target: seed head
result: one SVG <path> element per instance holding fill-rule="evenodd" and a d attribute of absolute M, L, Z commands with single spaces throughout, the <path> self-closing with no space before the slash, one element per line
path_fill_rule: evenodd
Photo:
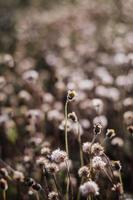
<path fill-rule="evenodd" d="M 2 178 L 1 180 L 0 178 L 0 187 L 1 189 L 6 191 L 8 189 L 8 185 L 6 180 Z"/>
<path fill-rule="evenodd" d="M 97 135 L 101 133 L 102 129 L 102 125 L 99 123 L 98 123 L 94 125 L 94 129 L 92 130 L 94 130 L 94 134 Z"/>
<path fill-rule="evenodd" d="M 128 125 L 127 129 L 130 134 L 133 134 L 133 125 L 129 126 Z"/>
<path fill-rule="evenodd" d="M 68 118 L 72 120 L 73 122 L 77 122 L 77 117 L 75 113 L 76 112 L 73 112 L 68 114 Z"/>
<path fill-rule="evenodd" d="M 120 161 L 113 161 L 113 166 L 115 170 L 120 171 L 122 167 Z"/>
<path fill-rule="evenodd" d="M 59 163 L 58 164 L 67 160 L 68 159 L 67 154 L 66 152 L 59 149 L 57 149 L 53 151 L 51 155 L 51 160 L 55 162 L 55 163 Z"/>
<path fill-rule="evenodd" d="M 82 148 L 84 153 L 89 153 L 90 151 L 91 143 L 90 142 L 87 142 L 83 143 L 83 144 Z"/>
<path fill-rule="evenodd" d="M 78 173 L 79 177 L 85 177 L 89 176 L 89 172 L 90 174 L 88 167 L 86 166 L 81 167 L 78 171 Z"/>
<path fill-rule="evenodd" d="M 8 175 L 9 177 L 8 172 L 6 168 L 1 168 L 0 170 L 0 174 L 5 177 L 8 177 Z"/>
<path fill-rule="evenodd" d="M 74 90 L 68 90 L 67 96 L 67 100 L 70 101 L 74 101 L 77 95 L 76 91 Z"/>
<path fill-rule="evenodd" d="M 57 164 L 53 163 L 50 163 L 46 165 L 46 168 L 47 172 L 52 173 L 50 174 L 54 174 L 58 172 L 59 170 L 59 168 Z"/>
<path fill-rule="evenodd" d="M 115 130 L 113 129 L 107 129 L 106 136 L 111 139 L 112 138 L 116 135 Z"/>
<path fill-rule="evenodd" d="M 24 180 L 24 174 L 23 173 L 18 171 L 14 171 L 13 174 L 13 179 L 17 181 L 23 182 Z"/>
<path fill-rule="evenodd" d="M 25 178 L 24 182 L 26 186 L 30 187 L 35 183 L 34 179 L 30 178 Z"/>
<path fill-rule="evenodd" d="M 35 182 L 32 186 L 33 189 L 37 191 L 40 191 L 42 188 L 40 184 L 36 183 Z"/>
<path fill-rule="evenodd" d="M 99 188 L 97 184 L 95 184 L 97 183 L 91 180 L 87 182 L 86 182 L 82 185 L 80 187 L 80 192 L 81 192 L 83 196 L 87 196 L 91 194 L 92 195 L 99 195 Z"/>
<path fill-rule="evenodd" d="M 48 196 L 48 200 L 58 200 L 59 198 L 58 197 L 58 193 L 53 191 L 49 193 Z"/>
<path fill-rule="evenodd" d="M 103 168 L 107 165 L 106 164 L 102 159 L 101 157 L 97 156 L 95 156 L 92 160 L 92 167 L 96 170 L 100 170 L 105 169 Z"/>
<path fill-rule="evenodd" d="M 102 155 L 104 151 L 104 148 L 98 143 L 94 143 L 91 148 L 91 153 L 94 155 Z"/>

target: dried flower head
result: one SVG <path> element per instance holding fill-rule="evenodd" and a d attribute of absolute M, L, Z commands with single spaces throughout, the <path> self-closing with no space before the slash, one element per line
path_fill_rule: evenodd
<path fill-rule="evenodd" d="M 116 135 L 115 130 L 113 129 L 107 129 L 106 136 L 111 139 L 112 138 Z"/>
<path fill-rule="evenodd" d="M 1 189 L 6 191 L 8 188 L 8 184 L 6 180 L 2 178 L 1 180 L 0 178 L 0 187 Z"/>
<path fill-rule="evenodd" d="M 8 175 L 9 177 L 8 172 L 6 168 L 1 168 L 0 170 L 0 174 L 5 177 L 8 177 Z"/>
<path fill-rule="evenodd" d="M 45 156 L 49 155 L 51 151 L 49 147 L 43 147 L 41 150 L 41 155 Z"/>
<path fill-rule="evenodd" d="M 68 132 L 72 130 L 72 123 L 69 119 L 67 122 L 67 130 Z M 59 129 L 64 131 L 65 129 L 65 123 L 66 123 L 64 119 L 59 126 Z"/>
<path fill-rule="evenodd" d="M 90 152 L 91 142 L 87 142 L 83 143 L 83 144 L 82 148 L 84 153 L 89 153 Z"/>
<path fill-rule="evenodd" d="M 67 96 L 67 100 L 70 101 L 76 100 L 75 99 L 77 95 L 76 91 L 74 90 L 68 90 Z"/>
<path fill-rule="evenodd" d="M 51 160 L 57 163 L 60 163 L 66 161 L 68 159 L 67 154 L 66 152 L 59 149 L 57 149 L 53 151 L 51 155 Z"/>
<path fill-rule="evenodd" d="M 105 169 L 103 168 L 107 165 L 106 164 L 102 159 L 102 158 L 98 156 L 94 156 L 96 157 L 93 157 L 92 162 L 92 167 L 96 170 L 100 170 Z"/>
<path fill-rule="evenodd" d="M 102 129 L 102 125 L 99 123 L 95 124 L 94 125 L 94 129 L 93 127 L 94 134 L 98 135 L 99 134 L 101 133 Z"/>
<path fill-rule="evenodd" d="M 99 188 L 97 184 L 95 184 L 97 183 L 91 180 L 87 182 L 86 182 L 82 185 L 80 187 L 80 192 L 81 192 L 83 196 L 87 196 L 91 194 L 92 195 L 99 195 Z"/>
<path fill-rule="evenodd" d="M 120 161 L 113 161 L 113 163 L 112 164 L 115 170 L 120 171 L 122 167 Z"/>
<path fill-rule="evenodd" d="M 58 200 L 59 198 L 58 197 L 58 193 L 53 191 L 49 193 L 48 196 L 48 200 Z"/>
<path fill-rule="evenodd" d="M 54 174 L 58 172 L 59 170 L 59 168 L 57 164 L 53 163 L 49 163 L 46 165 L 46 169 L 48 173 Z"/>
<path fill-rule="evenodd" d="M 125 124 L 128 125 L 129 125 L 133 124 L 133 111 L 126 111 L 123 116 Z"/>
<path fill-rule="evenodd" d="M 35 180 L 31 178 L 25 178 L 24 181 L 25 185 L 29 187 L 31 187 L 35 182 Z"/>
<path fill-rule="evenodd" d="M 91 153 L 94 155 L 102 155 L 104 151 L 104 148 L 100 145 L 102 144 L 96 143 L 94 143 L 91 147 Z"/>
<path fill-rule="evenodd" d="M 78 171 L 79 178 L 80 177 L 88 177 L 90 173 L 89 168 L 86 166 L 81 167 Z"/>
<path fill-rule="evenodd" d="M 128 125 L 127 129 L 130 134 L 133 134 L 133 125 L 129 126 Z"/>
<path fill-rule="evenodd" d="M 114 146 L 123 147 L 124 143 L 123 139 L 119 137 L 116 137 L 112 139 L 111 144 Z"/>
<path fill-rule="evenodd" d="M 122 194 L 123 193 L 122 188 L 122 187 L 121 183 L 116 183 L 118 184 L 114 184 L 112 188 L 112 191 L 115 191 L 119 193 L 120 194 Z"/>
<path fill-rule="evenodd" d="M 32 186 L 33 189 L 37 191 L 40 191 L 42 188 L 40 184 L 38 183 L 34 183 Z"/>
<path fill-rule="evenodd" d="M 17 181 L 23 182 L 24 180 L 24 174 L 23 173 L 18 171 L 14 171 L 13 174 L 13 179 Z"/>
<path fill-rule="evenodd" d="M 76 112 L 73 112 L 68 114 L 68 118 L 72 120 L 73 122 L 77 122 L 77 117 L 75 113 Z"/>

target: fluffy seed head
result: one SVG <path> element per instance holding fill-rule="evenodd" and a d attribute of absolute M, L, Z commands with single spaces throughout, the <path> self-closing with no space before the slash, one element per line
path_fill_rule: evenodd
<path fill-rule="evenodd" d="M 48 196 L 48 200 L 58 200 L 58 193 L 53 191 L 49 193 Z"/>
<path fill-rule="evenodd" d="M 89 194 L 94 195 L 99 195 L 99 187 L 98 186 L 94 181 L 90 180 L 91 181 L 86 182 L 82 185 L 80 187 L 80 191 L 83 196 L 88 196 Z"/>
<path fill-rule="evenodd" d="M 53 151 L 51 155 L 51 160 L 55 162 L 56 163 L 60 163 L 66 161 L 68 159 L 67 154 L 66 152 L 59 149 L 57 149 Z"/>
<path fill-rule="evenodd" d="M 46 165 L 46 168 L 47 172 L 52 173 L 50 174 L 54 174 L 58 172 L 59 170 L 59 166 L 58 168 L 57 164 L 54 163 L 50 163 Z"/>
<path fill-rule="evenodd" d="M 83 144 L 82 148 L 84 153 L 89 153 L 90 151 L 91 143 L 90 142 L 87 142 L 83 143 Z"/>
<path fill-rule="evenodd" d="M 115 170 L 120 171 L 122 167 L 120 161 L 113 161 L 113 166 Z"/>
<path fill-rule="evenodd" d="M 104 148 L 98 143 L 94 143 L 91 148 L 91 153 L 95 155 L 102 155 L 104 151 Z"/>
<path fill-rule="evenodd" d="M 89 176 L 89 170 L 87 166 L 85 166 L 81 167 L 78 171 L 79 178 L 80 177 L 85 177 Z"/>
<path fill-rule="evenodd" d="M 96 157 L 93 157 L 92 162 L 92 166 L 95 170 L 99 170 L 104 169 L 104 168 L 106 165 L 106 164 L 102 159 L 102 158 L 98 156 L 94 156 Z"/>

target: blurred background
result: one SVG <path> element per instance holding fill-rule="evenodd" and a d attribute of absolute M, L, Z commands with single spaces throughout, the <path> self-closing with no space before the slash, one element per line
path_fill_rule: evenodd
<path fill-rule="evenodd" d="M 106 151 L 112 160 L 120 160 L 122 165 L 122 174 L 125 192 L 128 199 L 132 199 L 133 191 L 133 136 L 132 132 L 133 118 L 133 15 L 133 0 L 25 0 L 0 0 L 0 157 L 15 169 L 23 172 L 34 177 L 40 181 L 39 175 L 36 171 L 36 167 L 33 167 L 33 150 L 30 145 L 33 143 L 37 145 L 43 141 L 50 141 L 52 148 L 60 147 L 64 148 L 64 136 L 60 127 L 64 116 L 64 104 L 66 95 L 68 89 L 75 89 L 78 94 L 77 101 L 70 106 L 70 110 L 74 110 L 77 114 L 81 124 L 83 133 L 83 141 L 89 141 L 92 137 L 92 133 L 93 123 L 101 121 L 104 128 L 103 134 L 106 133 L 107 128 L 113 128 L 116 132 L 116 137 L 106 143 Z M 71 157 L 77 166 L 77 157 L 74 153 L 73 145 L 78 149 L 74 134 L 69 137 Z M 9 184 L 8 199 L 18 199 L 16 193 L 15 187 Z M 102 106 L 98 116 L 95 110 L 95 101 L 97 98 Z M 114 199 L 116 198 L 103 193 L 102 199 Z M 28 197 L 21 195 L 20 199 L 28 199 Z"/>

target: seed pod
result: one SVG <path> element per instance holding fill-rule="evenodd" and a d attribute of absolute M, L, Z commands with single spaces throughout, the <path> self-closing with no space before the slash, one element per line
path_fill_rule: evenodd
<path fill-rule="evenodd" d="M 69 90 L 67 94 L 67 99 L 68 101 L 72 101 L 75 100 L 75 99 L 77 95 L 76 91 L 72 90 Z"/>

